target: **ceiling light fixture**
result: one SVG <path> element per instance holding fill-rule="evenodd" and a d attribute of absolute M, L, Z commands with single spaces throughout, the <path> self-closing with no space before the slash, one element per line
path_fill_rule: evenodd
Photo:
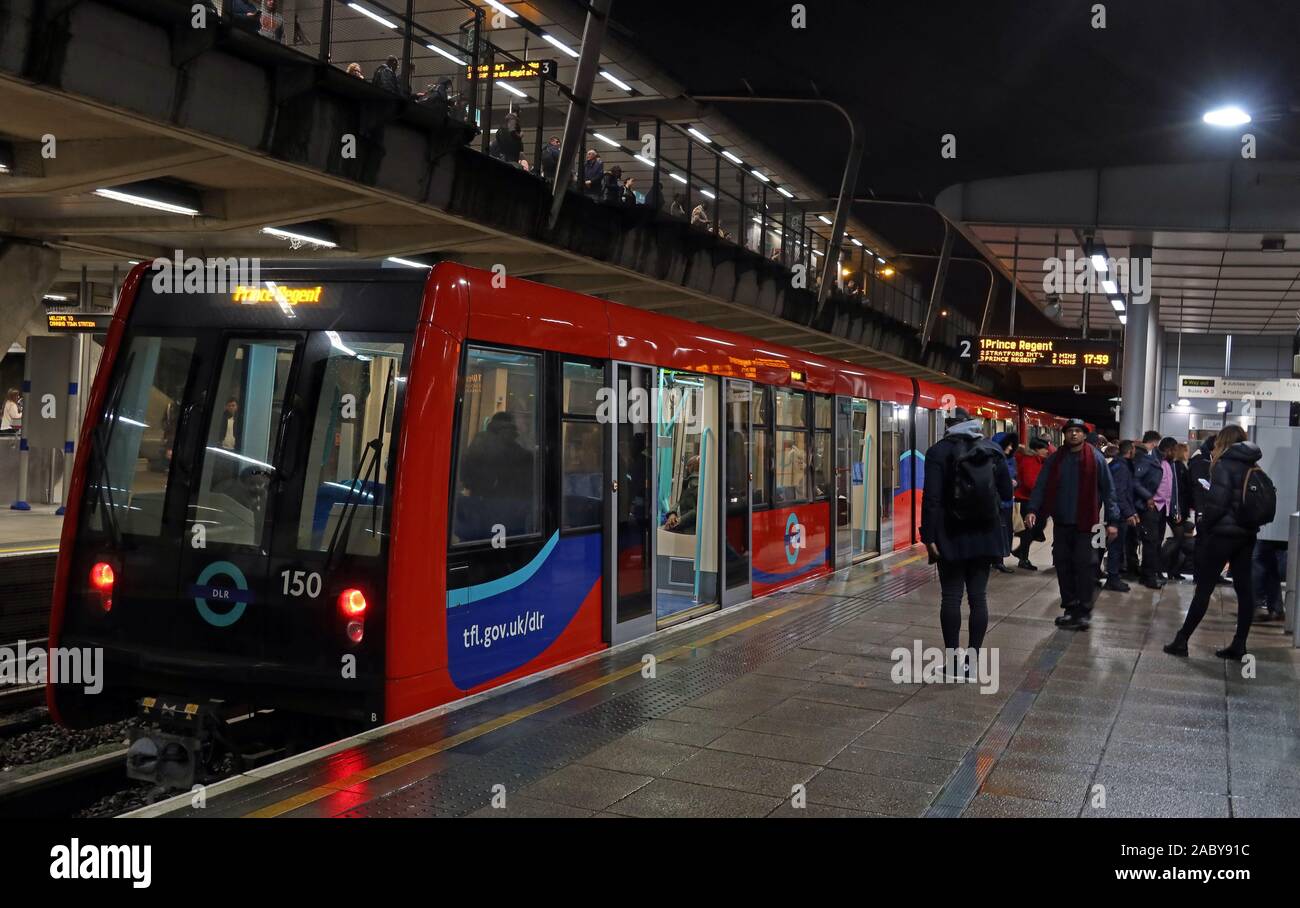
<path fill-rule="evenodd" d="M 611 147 L 617 148 L 621 148 L 621 145 L 617 141 L 612 140 L 600 133 L 593 133 L 594 137 Z"/>
<path fill-rule="evenodd" d="M 468 66 L 467 62 L 444 49 L 434 44 L 425 44 L 428 49 L 457 64 L 463 66 Z"/>
<path fill-rule="evenodd" d="M 169 201 L 161 196 L 168 195 L 179 196 L 178 192 L 169 192 L 158 185 L 144 181 L 117 187 L 102 187 L 93 191 L 95 195 L 112 200 L 169 213 L 195 216 L 199 214 L 198 204 L 182 204 L 179 198 Z"/>
<path fill-rule="evenodd" d="M 1091 260 L 1094 267 L 1099 273 L 1106 273 L 1108 270 L 1108 265 L 1106 256 L 1100 253 L 1095 253 L 1091 256 Z"/>
<path fill-rule="evenodd" d="M 712 144 L 712 140 L 707 136 L 694 127 L 688 127 L 688 132 L 696 138 L 705 143 Z"/>
<path fill-rule="evenodd" d="M 1233 127 L 1247 124 L 1251 122 L 1251 116 L 1237 105 L 1228 105 L 1205 112 L 1202 118 L 1204 123 L 1219 127 Z"/>
<path fill-rule="evenodd" d="M 338 244 L 331 240 L 289 229 L 267 226 L 260 229 L 262 233 L 285 239 L 296 240 L 328 248 L 336 248 Z"/>
<path fill-rule="evenodd" d="M 350 2 L 347 5 L 357 12 L 386 27 L 394 30 L 398 29 L 398 25 L 388 20 L 358 3 Z"/>
<path fill-rule="evenodd" d="M 390 262 L 408 267 L 429 269 L 433 266 L 411 260 L 393 256 L 389 256 L 386 260 Z"/>
<path fill-rule="evenodd" d="M 569 56 L 573 58 L 578 58 L 580 54 L 550 34 L 543 33 L 541 38 L 556 47 Z"/>
<path fill-rule="evenodd" d="M 655 162 L 639 154 L 635 154 L 633 158 L 637 160 L 652 168 L 655 166 Z"/>
<path fill-rule="evenodd" d="M 1101 285 L 1104 291 L 1108 294 L 1113 294 L 1118 293 L 1118 287 L 1115 281 L 1109 279 L 1101 281 Z"/>
<path fill-rule="evenodd" d="M 723 157 L 724 157 L 733 163 L 739 165 L 743 165 L 743 160 L 731 152 L 724 149 L 721 153 Z"/>
<path fill-rule="evenodd" d="M 608 71 L 604 70 L 600 71 L 601 76 L 619 88 L 629 93 L 633 91 L 632 87 L 618 78 Z"/>
<path fill-rule="evenodd" d="M 518 18 L 518 14 L 497 0 L 484 0 L 487 4 L 508 16 L 510 18 Z"/>
<path fill-rule="evenodd" d="M 504 81 L 497 81 L 495 84 L 499 87 L 521 98 L 527 98 L 528 96 L 525 92 Z"/>

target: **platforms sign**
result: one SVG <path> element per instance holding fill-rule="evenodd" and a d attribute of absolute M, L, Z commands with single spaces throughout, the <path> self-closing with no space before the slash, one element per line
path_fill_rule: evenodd
<path fill-rule="evenodd" d="M 1179 397 L 1189 399 L 1240 400 L 1248 397 L 1258 401 L 1300 402 L 1300 378 L 1283 378 L 1275 380 L 1245 379 L 1236 379 L 1224 377 L 1179 375 Z"/>
<path fill-rule="evenodd" d="M 1086 368 L 1111 369 L 1117 364 L 1118 344 L 1112 341 L 1074 338 L 982 336 L 961 336 L 957 342 L 958 357 L 963 361 L 994 365 L 1031 367 Z"/>

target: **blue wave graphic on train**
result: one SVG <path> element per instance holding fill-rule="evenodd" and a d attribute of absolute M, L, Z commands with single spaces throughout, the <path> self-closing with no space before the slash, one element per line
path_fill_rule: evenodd
<path fill-rule="evenodd" d="M 564 631 L 601 577 L 601 533 L 591 533 L 561 538 L 556 532 L 527 565 L 501 578 L 447 592 L 447 617 L 449 669 L 452 680 L 460 689 L 469 689 L 514 670 L 542 654 Z"/>
<path fill-rule="evenodd" d="M 763 583 L 777 583 L 796 578 L 810 571 L 827 563 L 829 554 L 829 546 L 811 560 L 797 565 L 791 570 L 780 572 L 770 572 L 762 570 L 756 565 L 751 565 L 752 578 Z"/>

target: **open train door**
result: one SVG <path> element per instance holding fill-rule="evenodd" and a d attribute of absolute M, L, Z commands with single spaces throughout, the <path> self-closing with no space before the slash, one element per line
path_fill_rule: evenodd
<path fill-rule="evenodd" d="M 752 402 L 753 390 L 751 382 L 726 379 L 723 384 L 725 425 L 722 434 L 722 449 L 724 505 L 721 516 L 723 524 L 721 536 L 724 548 L 724 581 L 721 600 L 724 607 L 751 599 L 751 509 L 753 476 L 752 447 Z"/>
<path fill-rule="evenodd" d="M 834 437 L 835 460 L 834 503 L 834 569 L 838 570 L 849 566 L 852 562 L 851 478 L 852 474 L 852 453 L 851 449 L 853 401 L 852 397 L 839 396 L 835 397 Z"/>

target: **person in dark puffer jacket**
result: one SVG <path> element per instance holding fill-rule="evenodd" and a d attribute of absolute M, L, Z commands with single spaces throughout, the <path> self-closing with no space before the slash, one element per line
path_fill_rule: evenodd
<path fill-rule="evenodd" d="M 1248 471 L 1261 459 L 1262 453 L 1258 446 L 1246 440 L 1246 432 L 1238 425 L 1229 425 L 1218 434 L 1211 458 L 1210 488 L 1202 501 L 1203 509 L 1199 516 L 1195 574 L 1196 590 L 1183 625 L 1172 642 L 1163 648 L 1166 653 L 1184 657 L 1188 655 L 1187 643 L 1207 611 L 1209 600 L 1219 580 L 1219 571 L 1225 562 L 1230 563 L 1237 599 L 1237 625 L 1231 646 L 1216 651 L 1217 657 L 1239 661 L 1246 655 L 1246 643 L 1255 608 L 1252 569 L 1252 559 L 1258 528 L 1240 525 L 1236 512 Z"/>

